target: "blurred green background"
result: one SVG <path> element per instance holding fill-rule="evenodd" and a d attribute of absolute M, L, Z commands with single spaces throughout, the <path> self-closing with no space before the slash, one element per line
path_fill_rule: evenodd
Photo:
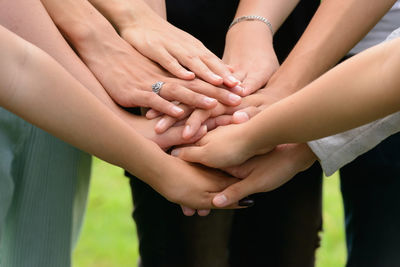
<path fill-rule="evenodd" d="M 88 207 L 85 222 L 79 242 L 73 256 L 73 267 L 135 267 L 138 259 L 138 242 L 136 236 L 136 229 L 131 216 L 132 204 L 128 179 L 124 177 L 121 169 L 95 158 L 93 161 L 92 178 Z M 321 248 L 317 250 L 317 267 L 339 267 L 344 266 L 346 257 L 344 237 L 343 218 L 343 208 L 339 190 L 339 184 L 338 173 L 324 180 L 324 197 L 323 201 L 324 219 Z"/>

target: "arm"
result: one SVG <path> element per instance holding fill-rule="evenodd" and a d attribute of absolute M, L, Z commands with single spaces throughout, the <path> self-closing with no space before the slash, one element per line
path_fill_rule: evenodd
<path fill-rule="evenodd" d="M 381 1 L 369 0 L 324 0 L 321 4 L 306 30 L 292 51 L 279 69 L 271 78 L 267 88 L 269 93 L 283 98 L 299 90 L 335 65 L 353 46 L 357 44 L 391 7 L 395 2 L 395 0 L 385 0 Z"/>
<path fill-rule="evenodd" d="M 106 107 L 50 57 L 42 51 L 0 26 L 0 55 L 2 59 L 0 63 L 0 105 L 66 141 L 83 149 L 109 162 L 125 168 L 143 180 L 170 200 L 195 208 L 211 208 L 211 198 L 216 192 L 236 181 L 217 172 L 207 171 L 201 168 L 189 165 L 164 153 L 158 146 L 142 137 Z"/>
<path fill-rule="evenodd" d="M 243 21 L 234 25 L 227 32 L 225 49 L 223 59 L 225 62 L 233 67 L 236 76 L 242 80 L 241 91 L 233 91 L 243 95 L 248 95 L 257 90 L 266 84 L 271 76 L 279 66 L 273 47 L 273 35 L 278 29 L 297 4 L 299 0 L 265 1 L 267 0 L 241 0 L 236 14 L 235 18 L 251 15 L 257 15 L 268 19 L 272 26 L 273 34 L 270 30 L 267 25 L 260 21 Z"/>
<path fill-rule="evenodd" d="M 208 84 L 199 80 L 183 81 L 172 77 L 157 65 L 144 57 L 118 36 L 111 24 L 88 2 L 83 0 L 70 0 L 64 1 L 42 0 L 49 13 L 59 28 L 78 52 L 82 59 L 102 84 L 112 98 L 120 105 L 129 107 L 138 106 L 153 107 L 158 110 L 175 117 L 179 117 L 183 111 L 169 101 L 176 100 L 189 105 L 207 109 L 216 105 L 216 101 L 210 97 L 216 97 L 222 102 L 233 105 L 240 103 L 240 99 L 233 100 L 229 98 L 230 92 Z M 160 96 L 151 92 L 151 85 L 157 81 L 164 81 L 165 83 L 160 92 Z M 210 96 L 206 98 L 203 94 Z"/>
<path fill-rule="evenodd" d="M 244 124 L 221 127 L 210 133 L 198 142 L 199 147 L 181 148 L 176 154 L 186 160 L 199 162 L 214 167 L 223 167 L 232 166 L 242 163 L 252 156 L 266 153 L 279 144 L 304 142 L 340 132 L 355 127 L 397 111 L 400 106 L 400 78 L 398 71 L 400 64 L 400 38 L 367 50 L 339 65 L 300 91 L 272 105 Z"/>
<path fill-rule="evenodd" d="M 216 56 L 207 49 L 202 43 L 192 36 L 168 23 L 164 18 L 160 16 L 141 0 L 89 0 L 93 5 L 113 23 L 118 31 L 124 39 L 144 55 L 158 63 L 173 74 L 182 79 L 194 79 L 194 74 L 204 80 L 215 85 L 220 85 L 224 82 L 227 86 L 232 87 L 238 84 L 239 81 L 233 76 L 227 66 Z M 156 8 L 157 4 L 153 1 L 152 6 Z M 194 72 L 188 71 L 183 67 L 186 67 Z M 157 5 L 162 6 L 162 2 Z"/>

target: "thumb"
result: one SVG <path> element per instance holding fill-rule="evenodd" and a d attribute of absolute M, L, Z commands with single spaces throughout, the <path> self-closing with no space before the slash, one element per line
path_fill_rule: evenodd
<path fill-rule="evenodd" d="M 250 179 L 244 179 L 228 187 L 223 191 L 215 196 L 212 201 L 214 206 L 221 208 L 222 208 L 238 203 L 240 205 L 239 201 L 244 198 L 245 198 L 249 195 L 255 193 L 255 189 L 253 184 Z"/>
<path fill-rule="evenodd" d="M 253 93 L 259 89 L 266 84 L 266 81 L 264 77 L 263 76 L 259 77 L 255 77 L 264 74 L 262 73 L 251 73 L 244 79 L 242 83 L 242 87 L 244 88 L 243 95 L 246 96 L 247 96 Z"/>
<path fill-rule="evenodd" d="M 201 159 L 202 151 L 203 148 L 199 146 L 187 146 L 189 147 L 185 147 L 177 148 L 171 151 L 171 155 L 177 157 L 178 157 L 183 160 L 190 162 L 202 163 L 200 159 Z"/>
<path fill-rule="evenodd" d="M 255 107 L 251 106 L 253 107 L 248 107 L 241 110 L 235 112 L 233 115 L 232 119 L 233 123 L 238 124 L 248 121 L 248 120 L 256 115 L 261 111 L 259 108 Z"/>

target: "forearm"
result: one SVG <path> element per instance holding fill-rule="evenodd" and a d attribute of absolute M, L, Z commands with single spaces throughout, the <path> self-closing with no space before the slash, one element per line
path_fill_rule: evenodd
<path fill-rule="evenodd" d="M 271 22 L 273 31 L 275 33 L 291 12 L 297 4 L 298 4 L 299 0 L 286 0 L 276 1 L 254 0 L 241 0 L 238 7 L 235 17 L 236 18 L 249 15 L 256 15 L 261 16 L 267 18 Z"/>
<path fill-rule="evenodd" d="M 321 75 L 337 63 L 379 20 L 390 8 L 395 1 L 391 0 L 378 1 L 372 0 L 324 0 L 317 11 L 302 37 L 282 65 L 270 80 L 269 88 L 284 97 L 300 89 Z"/>
<path fill-rule="evenodd" d="M 249 139 L 254 147 L 269 147 L 273 144 L 303 142 L 334 134 L 369 122 L 399 110 L 400 106 L 400 79 L 398 72 L 400 65 L 400 52 L 398 48 L 400 44 L 400 38 L 368 50 L 350 59 L 336 67 L 297 93 L 278 102 L 265 110 L 248 122 Z"/>
<path fill-rule="evenodd" d="M 95 43 L 100 42 L 100 36 L 110 34 L 110 40 L 113 34 L 116 35 L 116 33 L 110 24 L 86 1 L 76 0 L 57 1 L 53 0 L 42 0 L 42 1 L 53 20 L 70 43 L 81 56 L 87 50 L 93 50 L 97 47 L 102 47 L 94 45 Z M 97 98 L 112 110 L 118 113 L 123 112 L 115 103 L 101 86 L 87 86 L 86 88 L 92 92 Z M 81 59 L 85 62 L 85 57 Z"/>
<path fill-rule="evenodd" d="M 82 149 L 114 164 L 124 167 L 137 174 L 146 177 L 149 170 L 145 168 L 146 163 L 143 158 L 158 158 L 163 157 L 163 152 L 152 143 L 141 137 L 110 111 L 50 57 L 39 49 L 31 45 L 0 27 L 1 40 L 0 45 L 0 53 L 3 60 L 0 63 L 0 77 L 1 81 L 0 94 L 0 104 L 5 108 L 70 143 Z"/>
<path fill-rule="evenodd" d="M 140 25 L 140 19 L 146 18 L 150 18 L 155 19 L 159 17 L 165 19 L 166 17 L 165 2 L 158 0 L 149 1 L 135 0 L 89 0 L 89 2 L 107 18 L 114 26 L 119 32 L 125 27 L 136 25 Z"/>

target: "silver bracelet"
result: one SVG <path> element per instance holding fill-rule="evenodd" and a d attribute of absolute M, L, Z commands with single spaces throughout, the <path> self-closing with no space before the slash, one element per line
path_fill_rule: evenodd
<path fill-rule="evenodd" d="M 228 29 L 228 30 L 236 24 L 243 21 L 251 21 L 258 20 L 266 24 L 271 32 L 272 36 L 273 34 L 273 30 L 272 25 L 268 19 L 264 17 L 256 15 L 247 15 L 249 16 L 244 16 L 234 19 L 230 25 Z"/>

